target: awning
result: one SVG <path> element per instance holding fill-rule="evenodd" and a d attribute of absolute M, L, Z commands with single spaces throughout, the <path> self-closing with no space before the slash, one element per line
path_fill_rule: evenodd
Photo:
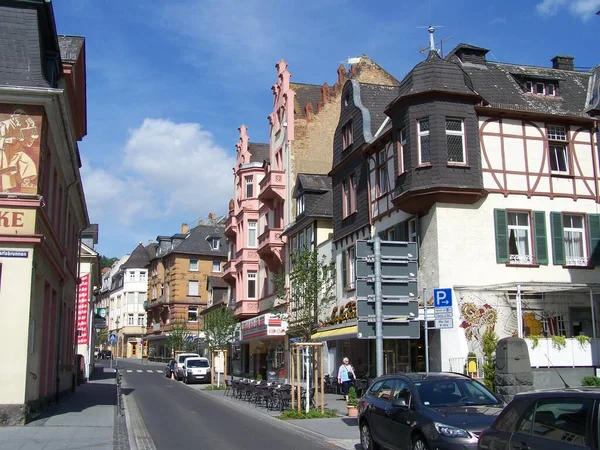
<path fill-rule="evenodd" d="M 357 338 L 357 333 L 358 329 L 357 325 L 353 325 L 340 328 L 327 330 L 317 332 L 310 337 L 314 340 L 331 340 L 353 338 Z"/>

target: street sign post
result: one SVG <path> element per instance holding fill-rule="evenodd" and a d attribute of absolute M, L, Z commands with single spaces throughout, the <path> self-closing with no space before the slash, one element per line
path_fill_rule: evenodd
<path fill-rule="evenodd" d="M 453 300 L 452 289 L 448 288 L 433 289 L 435 325 L 435 329 L 451 329 L 454 327 L 453 320 L 454 315 L 453 312 Z"/>
<path fill-rule="evenodd" d="M 362 339 L 376 339 L 376 362 L 377 376 L 383 375 L 383 339 L 418 339 L 420 335 L 420 321 L 410 320 L 418 317 L 418 261 L 418 248 L 415 242 L 382 241 L 377 235 L 374 239 L 356 241 L 355 253 L 356 257 L 355 261 L 357 310 L 357 338 Z"/>

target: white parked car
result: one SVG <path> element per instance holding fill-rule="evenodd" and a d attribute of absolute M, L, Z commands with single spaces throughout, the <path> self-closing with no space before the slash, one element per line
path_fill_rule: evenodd
<path fill-rule="evenodd" d="M 200 357 L 200 355 L 196 353 L 181 353 L 176 356 L 175 379 L 179 381 L 183 380 L 185 373 L 183 368 L 184 362 L 187 358 L 194 357 Z"/>
<path fill-rule="evenodd" d="M 203 357 L 189 357 L 185 359 L 183 366 L 184 372 L 184 376 L 183 380 L 185 384 L 196 382 L 209 382 L 211 375 L 210 363 L 208 359 Z"/>

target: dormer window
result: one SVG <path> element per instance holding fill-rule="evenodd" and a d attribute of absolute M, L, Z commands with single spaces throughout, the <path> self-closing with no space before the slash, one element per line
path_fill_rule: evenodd
<path fill-rule="evenodd" d="M 352 121 L 350 121 L 345 125 L 343 126 L 342 131 L 342 149 L 344 150 L 351 146 L 353 143 L 353 132 Z"/>
<path fill-rule="evenodd" d="M 525 92 L 536 95 L 547 96 L 556 96 L 556 83 L 550 83 L 538 81 L 525 81 Z"/>
<path fill-rule="evenodd" d="M 297 198 L 296 203 L 296 216 L 298 216 L 302 214 L 304 212 L 305 208 L 305 196 L 306 195 L 302 194 Z"/>
<path fill-rule="evenodd" d="M 219 250 L 220 244 L 220 240 L 217 238 L 211 238 L 210 243 L 212 250 Z"/>

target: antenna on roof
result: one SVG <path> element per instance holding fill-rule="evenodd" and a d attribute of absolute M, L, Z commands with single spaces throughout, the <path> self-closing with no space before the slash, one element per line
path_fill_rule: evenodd
<path fill-rule="evenodd" d="M 441 58 L 445 57 L 444 56 L 443 51 L 443 46 L 444 42 L 448 41 L 454 38 L 455 37 L 451 36 L 450 37 L 443 39 L 440 40 L 434 44 L 435 47 L 439 46 L 439 47 L 438 54 L 439 52 Z M 430 45 L 427 46 L 422 48 L 418 51 L 422 54 L 427 52 L 430 51 Z"/>
<path fill-rule="evenodd" d="M 419 51 L 421 54 L 427 52 L 432 51 L 436 51 L 443 58 L 443 43 L 448 40 L 453 39 L 453 36 L 441 40 L 436 43 L 434 37 L 434 35 L 436 28 L 442 28 L 445 26 L 436 26 L 430 25 L 426 27 L 422 26 L 416 28 L 422 29 L 426 28 L 429 33 L 429 45 L 420 49 Z M 440 46 L 440 50 L 437 49 L 436 44 Z"/>

